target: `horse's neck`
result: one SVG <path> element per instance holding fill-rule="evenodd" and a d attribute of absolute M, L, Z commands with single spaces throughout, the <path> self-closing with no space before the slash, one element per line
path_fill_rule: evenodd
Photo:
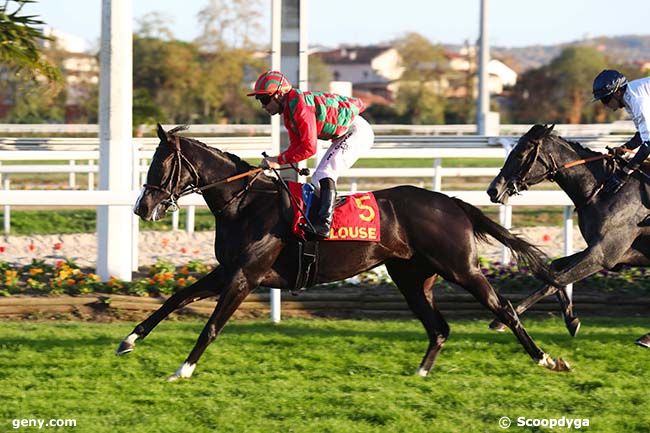
<path fill-rule="evenodd" d="M 554 155 L 558 155 L 557 163 L 560 167 L 555 177 L 556 182 L 568 195 L 577 207 L 579 207 L 590 199 L 594 192 L 597 185 L 601 182 L 604 175 L 604 165 L 602 160 L 584 163 L 567 168 L 562 167 L 564 164 L 594 156 L 594 154 L 585 149 L 584 150 L 576 149 L 568 143 L 563 143 L 561 138 L 556 138 Z"/>
<path fill-rule="evenodd" d="M 215 216 L 218 215 L 226 217 L 235 214 L 238 207 L 238 203 L 239 199 L 247 199 L 243 193 L 241 197 L 235 197 L 246 188 L 248 182 L 251 181 L 251 177 L 246 177 L 230 182 L 224 182 L 227 178 L 244 172 L 253 167 L 242 167 L 241 163 L 239 169 L 237 163 L 229 158 L 225 154 L 208 149 L 201 148 L 198 159 L 202 162 L 197 168 L 199 172 L 200 187 L 211 185 L 213 186 L 204 190 L 203 195 L 207 205 Z M 269 182 L 264 182 L 259 179 L 255 179 L 256 185 L 264 184 L 266 187 Z"/>

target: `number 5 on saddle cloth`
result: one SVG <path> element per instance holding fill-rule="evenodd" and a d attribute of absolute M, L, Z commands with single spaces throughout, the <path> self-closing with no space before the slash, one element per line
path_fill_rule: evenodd
<path fill-rule="evenodd" d="M 298 239 L 298 271 L 293 290 L 298 290 L 312 285 L 316 278 L 318 263 L 318 246 L 321 241 L 356 241 L 379 242 L 381 238 L 380 227 L 380 214 L 374 194 L 370 192 L 354 194 L 340 197 L 336 203 L 329 237 L 319 241 L 307 240 L 302 228 L 306 223 L 304 215 L 310 215 L 310 210 L 317 212 L 319 203 L 313 185 L 288 181 L 287 184 L 289 191 L 293 197 L 291 201 L 292 215 L 292 231 Z"/>

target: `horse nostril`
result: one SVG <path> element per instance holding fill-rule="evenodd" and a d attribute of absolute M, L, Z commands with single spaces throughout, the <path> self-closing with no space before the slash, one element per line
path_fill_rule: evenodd
<path fill-rule="evenodd" d="M 495 197 L 497 194 L 497 189 L 493 187 L 487 189 L 487 194 L 491 197 Z"/>

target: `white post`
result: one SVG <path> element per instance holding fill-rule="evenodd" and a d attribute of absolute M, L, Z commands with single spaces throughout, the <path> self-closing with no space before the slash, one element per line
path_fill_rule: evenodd
<path fill-rule="evenodd" d="M 4 220 L 4 231 L 5 235 L 10 235 L 11 213 L 11 209 L 9 205 L 5 205 L 3 208 Z M 10 180 L 8 176 L 5 176 L 3 180 L 3 189 L 9 192 L 10 188 Z"/>
<path fill-rule="evenodd" d="M 88 160 L 88 167 L 89 169 L 87 181 L 88 186 L 88 190 L 90 191 L 94 190 L 94 174 L 92 171 L 94 168 L 94 161 L 92 160 Z"/>
<path fill-rule="evenodd" d="M 131 216 L 131 225 L 132 229 L 131 236 L 131 270 L 135 272 L 139 271 L 139 229 L 140 217 L 133 213 Z M 140 148 L 133 147 L 132 164 L 133 169 L 132 176 L 132 189 L 136 191 L 141 188 L 140 177 Z"/>
<path fill-rule="evenodd" d="M 574 251 L 573 246 L 573 218 L 572 220 L 573 206 L 564 206 L 564 255 L 567 256 L 572 255 Z M 572 299 L 573 284 L 569 284 L 564 287 L 569 299 Z"/>
<path fill-rule="evenodd" d="M 350 188 L 350 192 L 352 193 L 356 193 L 358 190 L 358 183 L 356 178 L 353 178 L 351 182 Z"/>
<path fill-rule="evenodd" d="M 271 68 L 274 70 L 280 70 L 281 66 L 281 48 L 282 42 L 281 38 L 282 0 L 272 0 L 271 5 L 271 27 L 272 31 L 271 56 Z M 275 323 L 279 323 L 281 319 L 281 290 L 272 288 L 270 292 L 271 321 Z M 280 151 L 280 115 L 271 116 L 271 134 L 273 153 L 277 155 Z"/>
<path fill-rule="evenodd" d="M 70 168 L 69 177 L 69 185 L 70 189 L 76 189 L 76 173 L 72 170 L 74 170 L 76 164 L 76 160 L 70 160 L 69 163 Z"/>
<path fill-rule="evenodd" d="M 100 142 L 99 189 L 129 194 L 133 184 L 132 102 L 132 0 L 102 0 L 100 68 L 99 129 Z M 97 208 L 98 255 L 97 260 L 97 272 L 102 280 L 106 281 L 112 276 L 128 281 L 132 279 L 132 219 L 131 206 L 104 206 Z"/>
<path fill-rule="evenodd" d="M 434 171 L 433 186 L 433 190 L 438 192 L 442 191 L 441 187 L 442 175 L 441 171 L 442 165 L 442 159 L 440 158 L 435 158 L 434 161 Z"/>
<path fill-rule="evenodd" d="M 186 231 L 189 235 L 190 234 L 194 233 L 195 227 L 195 208 L 197 208 L 193 205 L 191 205 L 187 207 L 186 214 Z"/>
<path fill-rule="evenodd" d="M 173 231 L 177 231 L 179 227 L 179 221 L 180 207 L 179 209 L 173 212 L 172 213 L 172 229 Z"/>

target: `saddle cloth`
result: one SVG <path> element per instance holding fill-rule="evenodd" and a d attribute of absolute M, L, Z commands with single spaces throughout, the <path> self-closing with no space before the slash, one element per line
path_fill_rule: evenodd
<path fill-rule="evenodd" d="M 337 200 L 333 216 L 333 221 L 329 237 L 325 241 L 365 241 L 376 242 L 380 241 L 380 215 L 376 200 L 372 191 L 344 196 Z M 292 228 L 293 233 L 301 239 L 305 239 L 305 234 L 300 226 L 306 223 L 302 214 L 296 206 L 296 202 L 305 214 L 309 215 L 309 210 L 313 197 L 313 187 L 309 184 L 303 184 L 289 181 L 287 183 L 294 198 L 291 203 L 293 213 Z"/>

